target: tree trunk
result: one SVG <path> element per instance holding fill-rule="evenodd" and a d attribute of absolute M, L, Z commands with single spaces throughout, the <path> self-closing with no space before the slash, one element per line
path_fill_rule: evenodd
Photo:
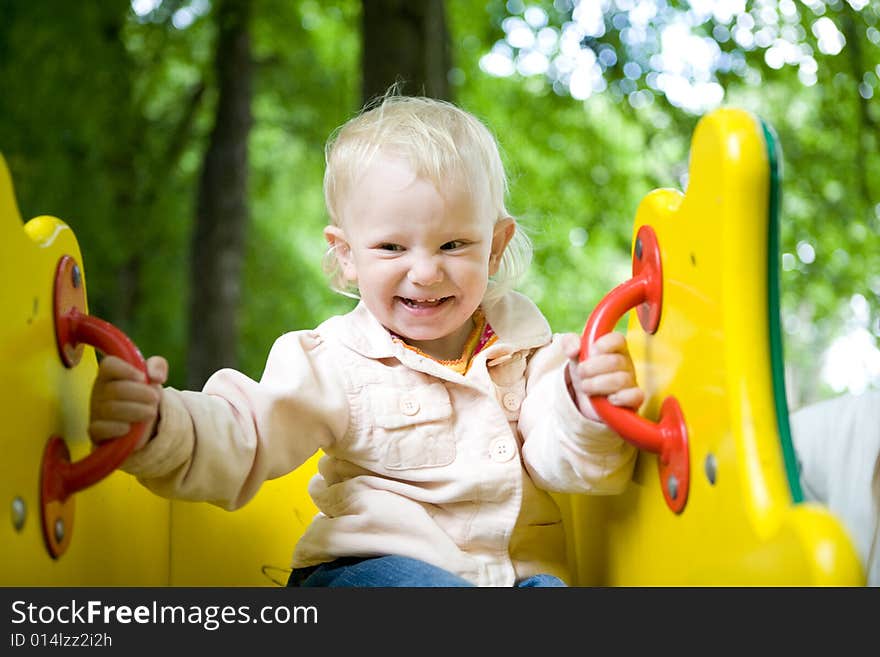
<path fill-rule="evenodd" d="M 401 92 L 410 95 L 424 95 L 447 100 L 451 98 L 448 74 L 451 67 L 451 50 L 443 0 L 427 0 L 416 2 L 409 0 L 362 0 L 362 95 L 364 102 L 382 94 L 395 82 L 401 83 Z"/>
<path fill-rule="evenodd" d="M 880 127 L 873 118 L 869 108 L 869 100 L 863 97 L 858 90 L 864 71 L 870 70 L 870 64 L 865 61 L 862 49 L 857 18 L 853 9 L 848 5 L 844 4 L 841 14 L 841 23 L 847 46 L 845 55 L 850 66 L 850 72 L 853 79 L 854 99 L 857 104 L 855 115 L 858 128 L 855 135 L 857 160 L 854 171 L 858 188 L 864 201 L 862 209 L 867 217 L 875 204 L 874 199 L 875 187 L 869 179 L 869 135 L 877 135 Z"/>
<path fill-rule="evenodd" d="M 252 93 L 251 51 L 249 34 L 250 0 L 222 0 L 217 6 L 218 35 L 215 59 L 218 93 L 215 123 L 205 155 L 199 184 L 196 219 L 191 245 L 191 264 L 187 372 L 187 388 L 198 390 L 217 368 L 237 366 L 237 319 L 241 290 L 241 275 L 249 217 L 247 203 L 248 139 L 252 121 L 251 103 Z"/>

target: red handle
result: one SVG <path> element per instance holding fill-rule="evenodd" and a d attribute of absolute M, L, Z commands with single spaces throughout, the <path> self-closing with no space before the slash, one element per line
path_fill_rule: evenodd
<path fill-rule="evenodd" d="M 687 429 L 680 406 L 674 397 L 667 397 L 662 404 L 659 421 L 655 424 L 643 418 L 630 409 L 614 406 L 603 396 L 591 396 L 590 401 L 598 416 L 623 438 L 640 449 L 658 455 L 662 489 L 668 505 L 675 512 L 682 511 L 687 500 L 689 484 L 689 465 Z M 582 362 L 588 357 L 590 348 L 598 338 L 612 331 L 622 316 L 636 306 L 641 325 L 646 332 L 653 334 L 658 329 L 662 306 L 662 266 L 659 246 L 653 228 L 643 224 L 637 233 L 633 256 L 633 275 L 631 279 L 619 285 L 601 300 L 589 317 L 582 336 L 579 358 Z"/>
<path fill-rule="evenodd" d="M 44 536 L 50 551 L 54 557 L 61 556 L 69 544 L 73 518 L 73 494 L 97 483 L 116 470 L 133 450 L 144 432 L 146 422 L 133 423 L 127 434 L 119 438 L 102 442 L 87 457 L 73 463 L 65 441 L 59 436 L 51 436 L 44 450 L 41 477 L 41 500 Z M 73 258 L 63 255 L 57 267 L 55 285 L 55 333 L 60 357 L 67 367 L 75 367 L 81 355 L 83 344 L 91 345 L 106 354 L 122 358 L 144 372 L 144 381 L 148 380 L 146 364 L 139 350 L 125 334 L 113 325 L 99 318 L 85 314 L 81 310 L 85 305 L 85 297 L 80 270 Z"/>
<path fill-rule="evenodd" d="M 69 495 L 93 485 L 113 472 L 124 461 L 134 448 L 142 435 L 146 422 L 133 423 L 128 433 L 116 439 L 104 441 L 86 457 L 76 462 L 60 461 L 55 464 L 54 474 L 61 500 Z M 75 308 L 60 318 L 60 325 L 64 324 L 64 331 L 71 345 L 85 344 L 93 346 L 105 354 L 119 357 L 135 366 L 144 373 L 145 381 L 148 380 L 145 362 L 140 352 L 127 336 L 110 323 L 96 317 L 82 314 Z"/>

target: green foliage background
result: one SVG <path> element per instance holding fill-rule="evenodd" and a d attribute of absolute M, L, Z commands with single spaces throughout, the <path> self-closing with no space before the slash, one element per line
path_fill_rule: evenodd
<path fill-rule="evenodd" d="M 0 148 L 10 167 L 24 219 L 49 213 L 71 224 L 83 249 L 92 312 L 122 326 L 147 354 L 162 353 L 171 360 L 171 385 L 181 385 L 185 349 L 187 254 L 198 172 L 213 114 L 212 48 L 215 34 L 208 1 L 166 0 L 139 17 L 127 2 L 65 3 L 0 0 Z M 455 68 L 450 74 L 457 102 L 485 120 L 499 136 L 511 178 L 510 207 L 535 242 L 535 263 L 522 288 L 538 302 L 557 331 L 580 331 L 595 302 L 630 274 L 629 245 L 636 206 L 651 188 L 683 186 L 690 137 L 699 115 L 673 105 L 642 76 L 633 80 L 622 72 L 626 61 L 637 61 L 649 72 L 651 45 L 630 46 L 616 27 L 634 3 L 604 1 L 607 29 L 602 43 L 615 48 L 619 59 L 605 71 L 609 90 L 577 101 L 543 75 L 494 77 L 480 68 L 480 59 L 505 36 L 503 21 L 532 7 L 543 7 L 551 26 L 561 27 L 572 15 L 570 1 L 448 0 L 447 5 Z M 835 393 L 819 382 L 822 351 L 852 323 L 851 296 L 861 294 L 870 312 L 868 326 L 875 344 L 880 333 L 880 209 L 878 144 L 880 53 L 880 2 L 798 2 L 800 34 L 818 61 L 817 84 L 804 86 L 793 67 L 769 68 L 762 48 L 743 49 L 730 39 L 719 46 L 739 57 L 739 68 L 716 73 L 725 91 L 724 104 L 750 109 L 775 127 L 784 155 L 782 247 L 792 267 L 782 273 L 786 352 L 796 404 Z M 250 153 L 250 230 L 240 325 L 241 369 L 258 378 L 271 342 L 284 331 L 314 326 L 328 316 L 350 308 L 353 302 L 329 291 L 320 268 L 325 218 L 322 199 L 323 143 L 332 130 L 359 110 L 360 3 L 353 0 L 254 0 L 252 35 L 257 68 Z M 847 46 L 835 56 L 820 54 L 811 26 L 819 15 L 829 16 L 847 38 Z M 746 2 L 744 10 L 759 24 L 779 2 Z M 688 2 L 663 2 L 655 24 L 690 10 Z M 626 99 L 633 89 L 651 91 L 652 102 L 636 110 Z M 816 259 L 808 263 L 795 256 L 800 242 L 812 245 Z M 720 23 L 714 18 L 692 28 L 710 36 Z M 192 23 L 175 28 L 181 10 L 191 11 Z"/>

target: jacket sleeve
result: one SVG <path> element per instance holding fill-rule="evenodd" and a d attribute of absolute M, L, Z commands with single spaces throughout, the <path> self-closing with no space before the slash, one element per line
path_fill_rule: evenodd
<path fill-rule="evenodd" d="M 536 351 L 530 359 L 526 372 L 527 381 L 526 396 L 521 408 L 519 427 L 523 440 L 523 459 L 528 472 L 538 486 L 548 491 L 574 493 L 613 494 L 622 492 L 631 478 L 637 450 L 604 424 L 590 420 L 581 414 L 570 394 L 565 379 L 566 358 L 561 347 L 561 336 L 556 334 L 550 344 Z"/>
<path fill-rule="evenodd" d="M 345 383 L 341 378 L 341 368 L 333 366 L 321 337 L 312 330 L 286 334 L 278 339 L 271 349 L 264 372 L 259 383 L 232 369 L 220 370 L 209 379 L 201 392 L 179 391 L 169 387 L 163 390 L 157 434 L 147 445 L 130 456 L 122 468 L 134 475 L 147 487 L 163 497 L 210 502 L 227 509 L 238 508 L 252 498 L 265 480 L 281 476 L 295 469 L 321 448 L 326 448 L 346 432 L 349 419 L 349 406 Z"/>

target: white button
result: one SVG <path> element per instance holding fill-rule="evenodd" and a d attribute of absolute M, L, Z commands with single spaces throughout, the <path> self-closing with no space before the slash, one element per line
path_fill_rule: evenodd
<path fill-rule="evenodd" d="M 508 392 L 503 395 L 502 399 L 502 403 L 505 408 L 510 411 L 515 411 L 519 409 L 521 402 L 520 396 L 512 392 Z"/>
<path fill-rule="evenodd" d="M 407 397 L 400 400 L 400 408 L 401 412 L 407 415 L 415 415 L 419 410 L 420 406 L 417 400 Z"/>
<path fill-rule="evenodd" d="M 499 463 L 509 461 L 516 453 L 516 448 L 511 439 L 507 438 L 495 438 L 490 444 L 490 456 L 492 460 Z"/>

